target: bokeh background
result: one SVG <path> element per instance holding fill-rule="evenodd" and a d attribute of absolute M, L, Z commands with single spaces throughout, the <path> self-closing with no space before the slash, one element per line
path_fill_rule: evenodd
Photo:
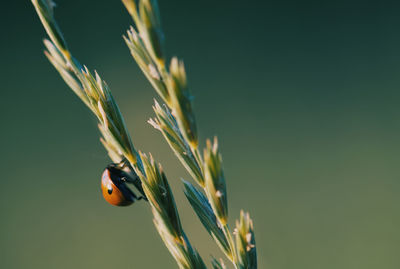
<path fill-rule="evenodd" d="M 400 20 L 397 1 L 360 0 L 318 1 L 277 0 L 257 1 L 194 1 L 171 0 L 159 1 L 169 57 L 175 55 L 185 59 L 202 141 L 218 134 L 223 153 L 232 225 L 241 208 L 250 211 L 255 223 L 260 268 L 287 269 L 353 269 L 400 269 L 400 141 Z M 148 205 L 140 202 L 129 208 L 116 208 L 104 203 L 100 193 L 100 174 L 109 161 L 98 139 L 95 119 L 61 79 L 42 53 L 45 33 L 29 1 L 3 1 L 1 5 L 0 28 L 1 126 L 0 267 L 5 269 L 24 268 L 176 268 L 176 264 L 155 232 Z M 183 196 L 180 178 L 189 178 L 171 152 L 159 133 L 145 122 L 153 115 L 151 108 L 155 94 L 130 56 L 121 36 L 132 22 L 120 1 L 58 0 L 56 15 L 72 51 L 81 62 L 98 71 L 109 84 L 124 114 L 136 147 L 155 156 L 164 166 L 174 191 L 184 226 L 191 240 L 206 260 L 212 255 L 222 256 L 202 227 Z"/>

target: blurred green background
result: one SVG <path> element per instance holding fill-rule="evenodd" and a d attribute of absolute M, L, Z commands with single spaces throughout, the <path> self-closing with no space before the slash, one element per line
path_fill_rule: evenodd
<path fill-rule="evenodd" d="M 256 1 L 171 1 L 159 1 L 169 56 L 176 55 L 185 60 L 202 141 L 218 134 L 223 153 L 232 225 L 241 208 L 250 211 L 255 223 L 260 268 L 287 269 L 353 269 L 400 269 L 400 141 L 400 22 L 398 1 L 315 1 L 278 0 Z M 129 208 L 118 208 L 107 205 L 100 193 L 100 174 L 109 161 L 98 139 L 95 119 L 61 79 L 43 55 L 42 40 L 46 35 L 29 1 L 3 1 L 1 5 L 0 27 L 1 31 L 1 123 L 0 267 L 5 269 L 26 268 L 176 268 L 175 263 L 155 232 L 148 205 L 140 202 Z M 153 154 L 164 166 L 173 188 L 187 234 L 206 260 L 212 255 L 222 256 L 202 228 L 183 195 L 180 177 L 189 179 L 160 135 L 145 121 L 153 115 L 151 108 L 155 94 L 134 62 L 121 37 L 132 21 L 119 1 L 59 0 L 56 15 L 72 51 L 81 62 L 98 71 L 109 84 L 124 114 L 136 147 Z"/>

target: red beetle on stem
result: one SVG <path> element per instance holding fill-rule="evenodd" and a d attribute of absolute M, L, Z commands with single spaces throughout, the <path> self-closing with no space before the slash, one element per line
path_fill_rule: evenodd
<path fill-rule="evenodd" d="M 107 166 L 102 175 L 101 184 L 102 193 L 105 200 L 112 205 L 119 206 L 126 206 L 130 205 L 135 202 L 135 200 L 147 199 L 145 195 L 139 178 L 133 170 L 134 169 L 130 169 L 126 170 L 125 168 L 131 167 L 125 160 L 118 164 L 111 164 Z M 129 187 L 128 189 L 127 183 L 133 184 L 140 193 L 142 195 L 138 197 Z"/>

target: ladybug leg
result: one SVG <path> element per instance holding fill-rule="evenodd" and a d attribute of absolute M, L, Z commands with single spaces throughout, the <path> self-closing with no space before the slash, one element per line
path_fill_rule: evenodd
<path fill-rule="evenodd" d="M 145 196 L 141 196 L 137 198 L 137 200 L 141 200 L 144 199 L 142 200 L 148 201 L 148 200 Z"/>
<path fill-rule="evenodd" d="M 139 197 L 130 189 L 125 185 L 122 185 L 120 189 L 120 190 L 126 198 L 130 197 L 129 198 L 131 202 L 135 202 L 135 200 L 139 200 L 142 198 L 140 197 Z"/>
<path fill-rule="evenodd" d="M 129 167 L 130 168 L 129 162 L 128 162 L 125 157 L 124 159 L 120 160 L 122 161 L 118 163 L 112 163 L 107 166 L 109 168 L 113 168 L 117 169 L 122 170 L 125 168 Z"/>
<path fill-rule="evenodd" d="M 116 164 L 117 167 L 121 169 L 123 169 L 127 167 L 130 167 L 130 165 L 127 159 L 125 158 L 123 158 L 120 163 Z"/>
<path fill-rule="evenodd" d="M 139 199 L 137 200 L 143 199 L 147 201 L 147 199 L 143 189 L 142 184 L 138 176 L 132 168 L 127 160 L 125 158 L 119 163 L 114 163 L 109 165 L 108 168 L 112 170 L 119 178 L 121 180 L 126 183 L 129 183 L 134 185 L 136 189 L 140 192 L 141 196 L 137 198 L 135 196 L 135 199 Z"/>
<path fill-rule="evenodd" d="M 134 178 L 124 176 L 120 178 L 125 182 L 133 184 L 135 187 L 140 193 L 142 195 L 138 200 L 142 199 L 142 198 L 147 201 L 147 199 L 144 192 L 141 181 L 140 180 L 138 176 L 136 174 L 136 177 Z"/>
<path fill-rule="evenodd" d="M 122 177 L 120 178 L 123 178 L 125 182 L 134 184 L 134 183 L 138 181 L 139 183 L 140 181 L 140 180 L 138 176 L 134 172 L 132 173 L 128 173 L 124 171 L 122 171 Z"/>

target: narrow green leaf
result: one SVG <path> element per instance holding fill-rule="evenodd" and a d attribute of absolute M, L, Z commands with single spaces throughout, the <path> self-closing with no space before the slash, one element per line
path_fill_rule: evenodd
<path fill-rule="evenodd" d="M 195 187 L 188 181 L 182 180 L 184 184 L 185 189 L 184 191 L 187 198 L 193 209 L 196 213 L 203 225 L 207 231 L 216 241 L 224 253 L 229 257 L 231 256 L 230 253 L 232 253 L 227 239 L 224 234 L 220 227 L 221 224 L 218 221 L 205 195 Z"/>

